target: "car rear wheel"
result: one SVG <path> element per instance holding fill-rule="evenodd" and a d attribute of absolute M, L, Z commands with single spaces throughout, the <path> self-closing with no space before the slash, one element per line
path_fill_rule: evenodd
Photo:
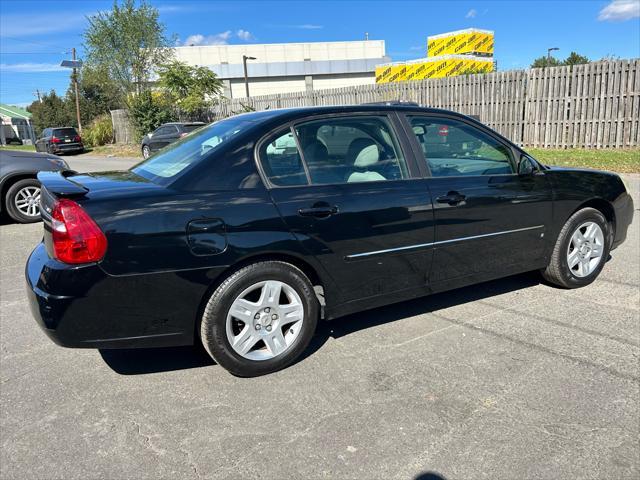
<path fill-rule="evenodd" d="M 230 275 L 214 292 L 207 303 L 201 322 L 200 335 L 204 347 L 216 362 L 234 375 L 244 377 L 259 376 L 279 370 L 292 364 L 308 346 L 316 327 L 319 314 L 319 304 L 310 281 L 299 269 L 287 263 L 278 261 L 267 261 L 253 264 L 243 268 Z"/>
<path fill-rule="evenodd" d="M 145 159 L 149 158 L 151 154 L 150 149 L 148 145 L 144 145 L 142 149 L 142 154 L 144 159 Z"/>
<path fill-rule="evenodd" d="M 40 221 L 40 183 L 35 179 L 24 179 L 16 182 L 8 189 L 5 199 L 5 203 L 7 211 L 11 218 L 20 223 L 30 223 Z"/>
<path fill-rule="evenodd" d="M 559 235 L 548 267 L 542 272 L 545 279 L 551 283 L 566 288 L 578 288 L 592 283 L 597 277 L 603 268 L 609 253 L 611 243 L 609 223 L 600 211 L 592 208 L 584 208 L 572 215 L 567 221 Z"/>

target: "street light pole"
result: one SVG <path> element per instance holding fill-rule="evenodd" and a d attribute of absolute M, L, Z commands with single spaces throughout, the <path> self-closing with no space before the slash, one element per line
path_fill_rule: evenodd
<path fill-rule="evenodd" d="M 246 97 L 249 98 L 249 86 L 248 82 L 247 65 L 247 60 L 253 60 L 257 59 L 254 57 L 243 55 L 244 80 L 245 83 Z"/>
<path fill-rule="evenodd" d="M 547 66 L 550 66 L 551 60 L 551 52 L 553 51 L 557 51 L 560 49 L 557 47 L 552 47 L 547 49 Z"/>

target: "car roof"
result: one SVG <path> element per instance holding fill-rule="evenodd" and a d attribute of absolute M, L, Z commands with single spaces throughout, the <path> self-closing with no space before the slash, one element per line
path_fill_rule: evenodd
<path fill-rule="evenodd" d="M 275 120 L 292 119 L 300 117 L 324 114 L 341 113 L 348 113 L 375 112 L 388 111 L 430 113 L 443 114 L 465 117 L 463 114 L 447 110 L 420 106 L 414 103 L 396 102 L 381 102 L 379 103 L 373 103 L 357 105 L 325 106 L 316 106 L 274 109 L 244 113 L 239 115 L 250 117 L 254 116 L 266 120 Z"/>

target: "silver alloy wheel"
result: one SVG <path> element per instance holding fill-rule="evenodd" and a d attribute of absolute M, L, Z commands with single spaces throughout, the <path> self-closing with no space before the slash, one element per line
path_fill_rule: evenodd
<path fill-rule="evenodd" d="M 258 361 L 267 360 L 279 356 L 288 351 L 300 333 L 304 319 L 304 306 L 298 293 L 288 284 L 275 280 L 270 280 L 257 283 L 249 287 L 237 296 L 229 310 L 226 321 L 226 330 L 227 338 L 234 351 L 245 358 Z"/>
<path fill-rule="evenodd" d="M 145 145 L 142 152 L 143 154 L 143 158 L 148 159 L 150 155 L 150 150 L 148 146 L 146 145 Z"/>
<path fill-rule="evenodd" d="M 594 222 L 588 221 L 579 226 L 574 232 L 569 243 L 567 250 L 567 262 L 572 274 L 577 277 L 585 277 L 591 274 L 598 266 L 602 259 L 604 251 L 604 234 L 600 226 Z"/>
<path fill-rule="evenodd" d="M 29 217 L 37 217 L 40 213 L 40 188 L 33 186 L 27 186 L 17 191 L 14 200 L 14 205 L 21 213 Z"/>

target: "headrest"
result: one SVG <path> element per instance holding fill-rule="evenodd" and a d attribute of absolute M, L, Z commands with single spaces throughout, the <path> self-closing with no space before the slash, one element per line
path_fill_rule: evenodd
<path fill-rule="evenodd" d="M 354 166 L 358 168 L 365 168 L 373 165 L 379 162 L 379 150 L 377 144 L 372 144 L 362 149 L 358 154 L 354 162 Z"/>
<path fill-rule="evenodd" d="M 326 146 L 321 142 L 316 140 L 309 143 L 309 144 L 304 147 L 303 152 L 305 159 L 308 163 L 319 162 L 326 162 L 328 159 L 328 151 Z"/>

